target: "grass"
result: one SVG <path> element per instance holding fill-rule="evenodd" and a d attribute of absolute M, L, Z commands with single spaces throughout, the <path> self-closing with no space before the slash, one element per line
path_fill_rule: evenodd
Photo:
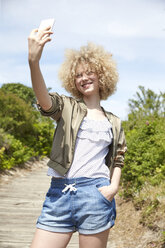
<path fill-rule="evenodd" d="M 158 232 L 160 237 L 160 244 L 162 244 L 161 248 L 162 247 L 165 247 L 165 181 L 162 181 L 159 185 L 153 186 L 148 183 L 146 183 L 142 190 L 138 193 L 135 196 L 133 200 L 135 207 L 137 210 L 141 210 L 141 216 L 140 223 L 146 226 L 154 231 Z"/>

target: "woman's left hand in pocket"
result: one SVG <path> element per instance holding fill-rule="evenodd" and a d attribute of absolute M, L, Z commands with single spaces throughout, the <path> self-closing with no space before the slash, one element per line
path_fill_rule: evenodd
<path fill-rule="evenodd" d="M 97 189 L 101 192 L 101 193 L 107 200 L 112 201 L 118 190 L 117 188 L 112 185 L 108 185 L 110 186 L 103 186 Z"/>

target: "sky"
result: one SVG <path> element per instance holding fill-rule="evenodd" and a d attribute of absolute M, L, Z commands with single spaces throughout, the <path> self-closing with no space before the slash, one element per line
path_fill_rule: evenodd
<path fill-rule="evenodd" d="M 139 85 L 141 85 L 152 90 L 157 93 L 165 90 L 165 76 L 165 0 L 46 0 L 0 0 L 0 86 L 5 83 L 13 83 L 18 82 L 31 87 L 30 73 L 28 63 L 28 42 L 27 40 L 31 30 L 38 27 L 42 19 L 55 18 L 54 32 L 51 42 L 46 44 L 40 63 L 42 71 L 47 87 L 51 87 L 53 92 L 55 91 L 61 94 L 70 95 L 61 87 L 61 83 L 58 78 L 58 70 L 64 59 L 65 48 L 79 49 L 82 45 L 86 45 L 89 41 L 103 46 L 107 51 L 112 53 L 115 61 L 116 61 L 119 74 L 119 80 L 115 94 L 109 97 L 106 101 L 102 101 L 101 105 L 108 111 L 112 112 L 118 116 L 123 120 L 126 120 L 129 112 L 128 104 L 128 100 L 134 98 Z"/>

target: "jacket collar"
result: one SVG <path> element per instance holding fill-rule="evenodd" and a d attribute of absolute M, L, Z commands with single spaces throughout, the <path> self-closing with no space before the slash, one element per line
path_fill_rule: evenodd
<path fill-rule="evenodd" d="M 101 106 L 102 109 L 105 115 L 111 123 L 112 125 L 113 123 L 112 113 L 107 111 Z M 83 99 L 78 99 L 80 100 L 77 100 L 80 104 L 83 109 L 86 110 L 87 110 L 87 107 Z"/>

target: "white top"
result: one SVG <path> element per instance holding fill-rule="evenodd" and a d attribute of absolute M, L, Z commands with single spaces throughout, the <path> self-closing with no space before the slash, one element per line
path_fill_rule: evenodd
<path fill-rule="evenodd" d="M 85 117 L 81 124 L 78 132 L 76 141 L 74 158 L 71 166 L 69 170 L 65 176 L 66 178 L 87 177 L 94 178 L 103 177 L 110 178 L 110 173 L 109 169 L 105 163 L 105 158 L 108 152 L 108 146 L 111 144 L 113 136 L 112 133 L 112 126 L 106 117 L 104 120 L 92 120 Z M 63 177 L 53 169 L 49 167 L 48 172 L 48 176 L 59 177 Z"/>

